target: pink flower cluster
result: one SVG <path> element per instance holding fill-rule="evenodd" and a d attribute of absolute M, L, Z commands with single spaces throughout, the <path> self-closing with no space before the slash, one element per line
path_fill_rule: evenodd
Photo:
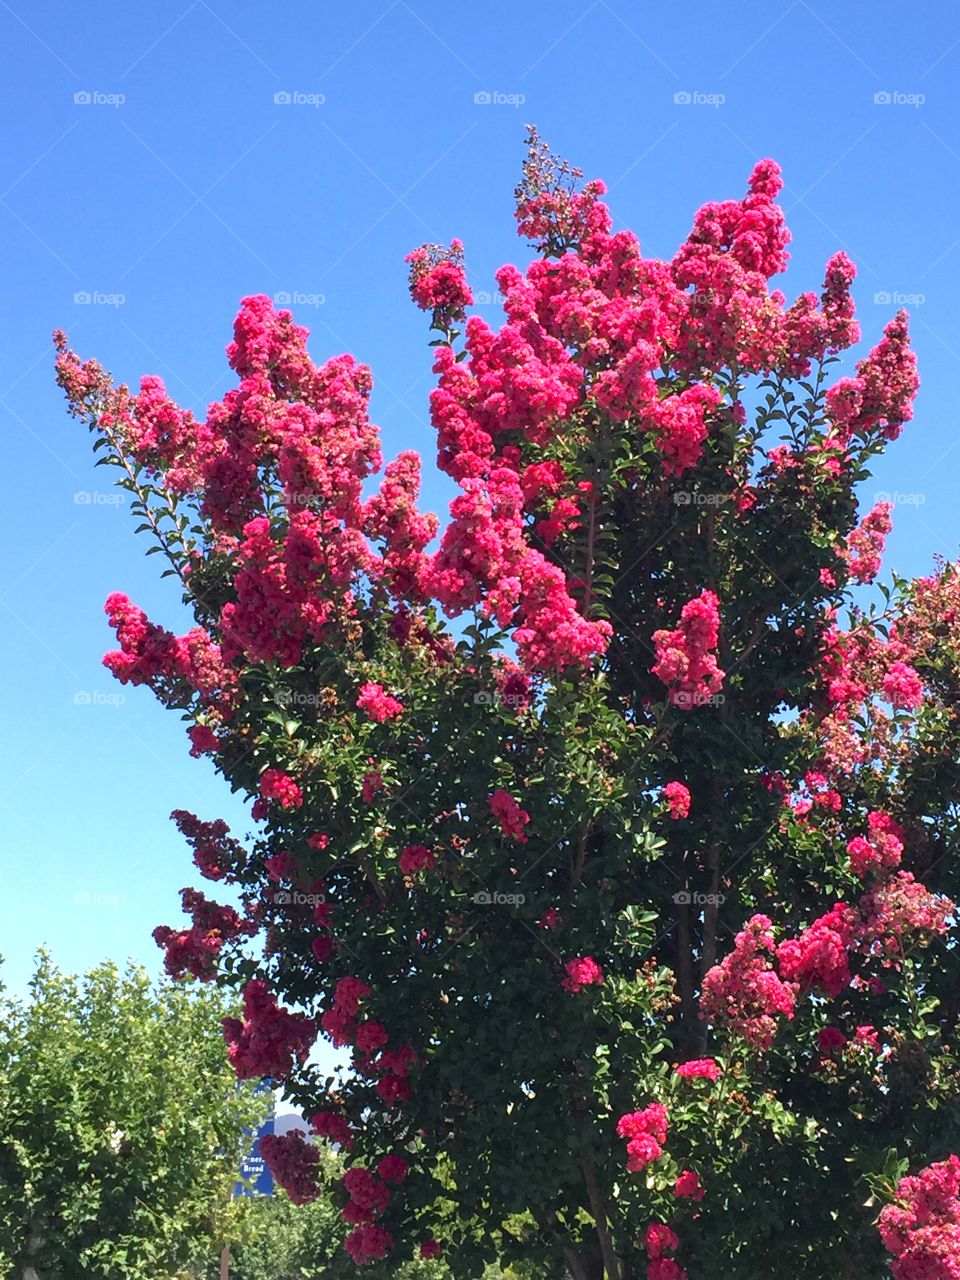
<path fill-rule="evenodd" d="M 389 1205 L 391 1193 L 388 1183 L 399 1184 L 407 1175 L 407 1163 L 400 1156 L 386 1156 L 379 1162 L 376 1174 L 361 1166 L 352 1166 L 343 1176 L 343 1184 L 350 1198 L 341 1212 L 344 1221 L 354 1226 L 346 1238 L 345 1247 L 357 1266 L 370 1264 L 383 1258 L 394 1246 L 393 1237 L 376 1222 Z"/>
<path fill-rule="evenodd" d="M 404 848 L 400 853 L 399 860 L 400 869 L 404 875 L 414 875 L 422 869 L 432 869 L 436 863 L 436 856 L 430 849 L 422 845 L 411 845 Z"/>
<path fill-rule="evenodd" d="M 877 811 L 872 811 L 867 816 L 868 836 L 856 836 L 848 842 L 847 849 L 853 874 L 865 879 L 867 872 L 894 868 L 900 864 L 904 845 L 904 833 L 902 828 L 892 817 Z"/>
<path fill-rule="evenodd" d="M 408 451 L 388 467 L 380 492 L 364 502 L 363 483 L 382 463 L 377 431 L 367 418 L 371 381 L 369 370 L 345 355 L 316 367 L 305 350 L 307 333 L 264 295 L 243 299 L 228 354 L 240 385 L 209 408 L 206 422 L 198 422 L 171 402 L 159 379 L 145 379 L 137 397 L 113 386 L 96 363 L 82 364 L 58 334 L 58 375 L 74 412 L 113 432 L 126 452 L 175 495 L 196 502 L 209 532 L 207 549 L 197 551 L 189 573 L 200 578 L 213 558 L 229 557 L 232 580 L 217 622 L 226 664 L 237 658 L 296 665 L 306 644 L 317 642 L 355 613 L 356 579 L 365 574 L 384 583 L 397 602 L 421 599 L 428 560 L 423 551 L 436 532 L 437 521 L 416 511 L 420 461 Z M 178 659 L 175 639 L 131 616 L 120 654 L 109 659 L 121 677 L 162 685 Z M 468 301 L 449 264 L 427 272 L 418 282 L 437 305 L 455 307 Z M 282 491 L 283 509 L 270 508 L 263 490 L 263 477 L 275 477 Z M 217 724 L 204 724 L 193 737 L 196 750 L 213 750 Z"/>
<path fill-rule="evenodd" d="M 344 1242 L 344 1246 L 357 1266 L 365 1266 L 381 1260 L 394 1248 L 393 1236 L 379 1224 L 371 1222 L 358 1225 L 349 1233 Z"/>
<path fill-rule="evenodd" d="M 946 896 L 932 893 L 909 872 L 901 872 L 875 884 L 862 896 L 859 905 L 862 920 L 857 943 L 864 953 L 879 959 L 886 966 L 896 966 L 908 945 L 927 945 L 934 937 L 946 935 L 949 921 L 956 913 L 956 904 Z"/>
<path fill-rule="evenodd" d="M 304 1204 L 315 1200 L 320 1193 L 316 1177 L 320 1160 L 320 1151 L 310 1142 L 305 1140 L 302 1130 L 294 1129 L 283 1135 L 265 1134 L 259 1140 L 260 1153 L 274 1177 L 295 1204 Z"/>
<path fill-rule="evenodd" d="M 360 1002 L 371 994 L 371 987 L 354 977 L 343 977 L 337 984 L 333 1005 L 322 1014 L 321 1027 L 337 1047 L 350 1044 L 355 1047 L 354 1066 L 364 1074 L 377 1076 L 376 1090 L 388 1107 L 410 1098 L 409 1070 L 416 1060 L 416 1052 L 407 1044 L 394 1049 L 386 1049 L 389 1038 L 385 1026 L 375 1019 L 360 1019 Z"/>
<path fill-rule="evenodd" d="M 431 513 L 421 513 L 417 506 L 421 480 L 421 462 L 416 452 L 405 450 L 386 466 L 379 491 L 369 499 L 364 508 L 363 527 L 366 537 L 383 543 L 382 561 L 370 565 L 370 573 L 385 584 L 398 603 L 392 632 L 404 643 L 415 633 L 416 618 L 407 609 L 405 601 L 420 602 L 425 596 L 429 558 L 423 551 L 437 534 L 439 519 Z M 430 628 L 423 627 L 424 638 L 433 646 L 444 643 Z"/>
<path fill-rule="evenodd" d="M 402 1045 L 394 1050 L 383 1050 L 371 1065 L 379 1075 L 376 1086 L 377 1092 L 386 1105 L 392 1106 L 398 1102 L 406 1101 L 412 1096 L 408 1072 L 418 1059 L 415 1051 L 408 1045 Z"/>
<path fill-rule="evenodd" d="M 749 193 L 742 201 L 708 202 L 697 212 L 690 235 L 673 260 L 673 275 L 679 287 L 694 289 L 689 306 L 688 359 L 691 366 L 722 367 L 729 363 L 753 371 L 772 367 L 784 338 L 781 317 L 782 296 L 768 293 L 767 279 L 785 269 L 790 236 L 775 200 L 782 186 L 779 167 L 771 160 L 759 161 L 749 179 Z M 788 331 L 799 336 L 799 327 L 792 321 Z"/>
<path fill-rule="evenodd" d="M 621 1116 L 617 1124 L 617 1136 L 627 1139 L 627 1166 L 629 1171 L 638 1172 L 661 1157 L 667 1138 L 669 1120 L 667 1108 L 659 1103 L 651 1103 L 644 1109 Z"/>
<path fill-rule="evenodd" d="M 225 1018 L 222 1023 L 228 1054 L 240 1080 L 268 1076 L 284 1079 L 289 1076 L 294 1062 L 305 1061 L 316 1035 L 316 1026 L 313 1020 L 281 1008 L 263 980 L 254 978 L 245 985 L 243 993 L 243 1019 Z"/>
<path fill-rule="evenodd" d="M 695 1059 L 676 1065 L 674 1073 L 682 1078 L 705 1078 L 713 1083 L 723 1074 L 719 1065 L 712 1057 L 702 1059 Z"/>
<path fill-rule="evenodd" d="M 649 421 L 661 455 L 664 476 L 678 477 L 696 465 L 703 451 L 703 445 L 709 433 L 709 416 L 720 407 L 721 395 L 718 389 L 709 385 L 695 385 L 660 401 L 651 407 Z"/>
<path fill-rule="evenodd" d="M 323 1111 L 313 1115 L 310 1119 L 311 1131 L 318 1136 L 325 1138 L 346 1150 L 350 1150 L 353 1144 L 353 1138 L 352 1129 L 346 1116 L 334 1111 Z"/>
<path fill-rule="evenodd" d="M 885 327 L 883 338 L 867 357 L 857 364 L 855 377 L 842 379 L 826 393 L 827 412 L 833 423 L 835 435 L 843 445 L 855 435 L 865 439 L 874 434 L 891 441 L 898 437 L 904 423 L 912 418 L 914 400 L 919 384 L 915 357 L 909 346 L 907 315 L 901 310 Z"/>
<path fill-rule="evenodd" d="M 785 980 L 802 989 L 814 988 L 831 997 L 835 997 L 850 984 L 851 976 L 848 953 L 855 941 L 857 917 L 856 912 L 843 903 L 838 903 L 825 915 L 817 919 L 795 939 L 785 941 L 777 948 L 777 958 L 781 974 Z"/>
<path fill-rule="evenodd" d="M 386 693 L 382 685 L 375 683 L 367 683 L 360 689 L 357 700 L 357 707 L 364 712 L 378 724 L 400 716 L 404 709 L 403 704 L 397 699 Z"/>
<path fill-rule="evenodd" d="M 673 1192 L 676 1199 L 691 1199 L 697 1202 L 701 1201 L 705 1195 L 705 1189 L 701 1183 L 698 1175 L 694 1170 L 682 1170 L 674 1181 Z"/>
<path fill-rule="evenodd" d="M 682 783 L 678 781 L 673 781 L 668 783 L 662 788 L 661 795 L 668 805 L 671 819 L 684 819 L 689 815 L 691 800 L 689 789 Z"/>
<path fill-rule="evenodd" d="M 265 802 L 275 801 L 280 808 L 287 810 L 299 808 L 303 803 L 303 793 L 296 781 L 283 771 L 277 769 L 269 768 L 264 770 L 260 777 L 259 784 L 260 797 Z"/>
<path fill-rule="evenodd" d="M 574 994 L 578 993 L 585 987 L 589 985 L 602 985 L 604 979 L 601 966 L 590 956 L 572 958 L 565 963 L 565 975 L 561 984 L 564 989 Z"/>
<path fill-rule="evenodd" d="M 527 839 L 525 829 L 530 821 L 530 814 L 520 806 L 516 799 L 503 789 L 498 789 L 487 799 L 491 812 L 498 822 L 504 835 L 520 843 L 525 843 Z"/>
<path fill-rule="evenodd" d="M 388 1043 L 389 1036 L 384 1025 L 376 1019 L 366 1019 L 358 1022 L 354 1038 L 354 1045 L 358 1052 L 365 1057 L 371 1057 L 377 1053 Z"/>
<path fill-rule="evenodd" d="M 202 628 L 195 628 L 185 635 L 178 637 L 149 621 L 146 614 L 121 593 L 112 593 L 104 605 L 110 625 L 116 630 L 120 649 L 106 654 L 102 662 L 123 684 L 148 685 L 165 706 L 186 707 L 198 696 L 200 708 L 211 710 L 217 723 L 230 719 L 237 696 L 237 675 L 223 659 L 220 648 Z M 209 726 L 194 726 L 194 749 L 199 742 L 209 745 Z"/>
<path fill-rule="evenodd" d="M 725 1026 L 759 1048 L 770 1048 L 777 1026 L 777 1016 L 793 1019 L 795 1000 L 793 991 L 780 980 L 769 959 L 776 951 L 771 920 L 760 914 L 753 916 L 735 939 L 734 950 L 704 975 L 701 997 L 701 1017 Z"/>
<path fill-rule="evenodd" d="M 943 1161 L 931 1165 L 916 1174 L 902 1178 L 896 1189 L 896 1200 L 881 1211 L 878 1226 L 883 1245 L 893 1257 L 890 1269 L 895 1280 L 960 1280 L 960 1157 L 954 1154 Z"/>
<path fill-rule="evenodd" d="M 909 873 L 903 872 L 876 880 L 855 907 L 839 902 L 826 914 L 813 921 L 797 938 L 784 941 L 776 950 L 780 974 L 793 990 L 814 992 L 834 999 L 851 984 L 850 959 L 854 955 L 877 959 L 885 966 L 898 966 L 906 946 L 914 944 L 922 945 L 947 932 L 947 922 L 956 908 L 951 899 L 931 893 Z M 898 859 L 900 840 L 885 827 L 888 822 L 899 832 L 892 820 L 876 813 L 874 831 L 891 839 L 894 854 Z"/>
<path fill-rule="evenodd" d="M 397 1154 L 388 1154 L 381 1159 L 377 1167 L 377 1173 L 380 1178 L 387 1183 L 398 1184 L 402 1183 L 405 1179 L 409 1170 L 407 1162 Z"/>
<path fill-rule="evenodd" d="M 678 627 L 674 630 L 657 630 L 653 636 L 657 660 L 650 670 L 669 688 L 669 702 L 682 709 L 690 709 L 707 701 L 721 689 L 725 673 L 718 667 L 715 654 L 719 636 L 719 613 L 717 596 L 711 591 L 706 591 L 683 606 Z"/>
<path fill-rule="evenodd" d="M 193 857 L 195 864 L 206 879 L 232 882 L 247 863 L 246 854 L 240 842 L 229 836 L 229 826 L 222 820 L 203 822 L 193 814 L 183 810 L 175 810 L 171 815 L 179 830 L 194 849 Z"/>
<path fill-rule="evenodd" d="M 838 1027 L 826 1026 L 819 1031 L 817 1039 L 818 1048 L 822 1056 L 829 1057 L 837 1050 L 842 1048 L 847 1042 L 847 1037 Z"/>
<path fill-rule="evenodd" d="M 474 300 L 463 270 L 463 244 L 455 238 L 448 249 L 441 245 L 426 244 L 411 252 L 405 260 L 410 264 L 409 281 L 411 297 L 421 310 L 434 312 L 435 326 L 448 327 L 452 321 L 462 319 L 468 306 L 472 305 Z"/>
<path fill-rule="evenodd" d="M 350 1197 L 350 1201 L 341 1212 L 345 1221 L 355 1223 L 369 1222 L 383 1213 L 390 1201 L 390 1189 L 381 1179 L 364 1167 L 356 1165 L 346 1171 L 343 1178 L 343 1184 Z"/>
<path fill-rule="evenodd" d="M 890 667 L 883 679 L 882 686 L 884 697 L 895 708 L 914 710 L 919 708 L 923 700 L 923 683 L 917 671 L 910 665 L 901 661 L 895 661 Z"/>
<path fill-rule="evenodd" d="M 335 1046 L 340 1047 L 354 1042 L 359 1016 L 360 1001 L 371 994 L 371 988 L 365 983 L 354 977 L 344 977 L 338 982 L 335 993 L 333 1006 L 324 1012 L 321 1019 L 321 1026 L 324 1032 L 330 1036 Z"/>
<path fill-rule="evenodd" d="M 466 475 L 459 480 L 461 493 L 450 505 L 451 520 L 426 575 L 425 587 L 451 616 L 478 605 L 502 627 L 514 626 L 513 636 L 522 665 L 526 671 L 560 671 L 568 667 L 585 665 L 604 650 L 612 628 L 608 622 L 585 619 L 570 594 L 563 571 L 526 543 L 524 517 L 524 495 L 516 469 L 500 464 L 486 476 Z"/>
<path fill-rule="evenodd" d="M 880 569 L 886 537 L 892 529 L 891 506 L 890 502 L 883 501 L 877 503 L 848 537 L 845 555 L 850 576 L 856 582 L 863 585 L 872 583 Z"/>
<path fill-rule="evenodd" d="M 193 917 L 190 930 L 176 931 L 167 926 L 158 926 L 153 932 L 154 941 L 165 950 L 165 970 L 171 976 L 179 979 L 187 973 L 205 982 L 216 978 L 218 957 L 225 943 L 242 935 L 254 935 L 258 927 L 255 921 L 243 918 L 231 907 L 213 902 L 196 890 L 184 889 L 181 893 L 183 909 Z"/>
<path fill-rule="evenodd" d="M 647 1280 L 687 1280 L 687 1272 L 668 1255 L 674 1253 L 679 1247 L 679 1239 L 670 1227 L 662 1223 L 649 1223 L 644 1235 L 644 1244 L 648 1257 Z"/>

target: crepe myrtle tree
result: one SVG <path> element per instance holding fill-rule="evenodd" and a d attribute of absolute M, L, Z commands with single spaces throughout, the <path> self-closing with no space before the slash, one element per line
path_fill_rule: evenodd
<path fill-rule="evenodd" d="M 120 646 L 104 660 L 121 682 L 145 685 L 186 720 L 192 755 L 209 755 L 234 790 L 252 798 L 255 832 L 243 843 L 211 815 L 174 814 L 203 876 L 240 892 L 239 910 L 184 890 L 189 925 L 157 929 L 170 972 L 240 987 L 244 1012 L 224 1029 L 239 1077 L 274 1076 L 348 1160 L 339 1194 L 348 1260 L 378 1276 L 418 1253 L 470 1278 L 493 1256 L 574 1280 L 745 1280 L 769 1275 L 772 1246 L 783 1273 L 820 1278 L 957 1276 L 960 968 L 953 929 L 958 870 L 960 579 L 953 565 L 875 589 L 891 505 L 860 505 L 871 464 L 909 421 L 918 381 L 904 312 L 893 315 L 874 349 L 838 364 L 859 339 L 848 256 L 831 257 L 822 289 L 789 303 L 770 283 L 788 261 L 778 165 L 758 162 L 743 197 L 704 205 L 672 260 L 645 258 L 633 233 L 614 230 L 602 187 L 555 158 L 532 130 L 516 211 L 532 260 L 496 273 L 506 319 L 497 329 L 474 313 L 460 243 L 419 247 L 408 257 L 411 298 L 431 319 L 436 386 L 429 398 L 441 472 L 457 486 L 445 527 L 417 507 L 421 460 L 407 450 L 385 466 L 367 411 L 372 375 L 349 354 L 314 364 L 295 318 L 262 295 L 243 300 L 227 355 L 238 383 L 199 420 L 148 376 L 135 395 L 56 336 L 58 379 L 180 587 L 197 625 L 174 636 L 117 593 L 105 605 Z M 266 1153 L 278 1180 L 303 1201 L 314 1195 L 315 1148 L 294 1136 Z M 318 1037 L 352 1050 L 351 1069 L 325 1080 L 308 1056 Z"/>

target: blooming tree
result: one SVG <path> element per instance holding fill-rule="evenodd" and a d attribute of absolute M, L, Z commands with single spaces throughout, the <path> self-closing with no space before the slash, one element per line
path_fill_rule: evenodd
<path fill-rule="evenodd" d="M 122 682 L 146 686 L 187 721 L 191 755 L 209 755 L 233 788 L 251 797 L 255 832 L 244 842 L 208 815 L 174 814 L 203 877 L 239 892 L 237 909 L 184 890 L 188 924 L 157 929 L 169 971 L 242 987 L 244 1015 L 223 1027 L 239 1077 L 273 1076 L 349 1159 L 339 1196 L 350 1263 L 382 1275 L 404 1258 L 443 1256 L 455 1276 L 474 1277 L 494 1254 L 577 1280 L 745 1280 L 768 1275 L 771 1242 L 783 1274 L 822 1278 L 955 1276 L 960 1072 L 955 1054 L 960 978 L 954 935 L 960 784 L 960 577 L 952 565 L 854 597 L 878 573 L 891 507 L 859 508 L 870 465 L 909 421 L 918 380 L 902 311 L 866 355 L 838 364 L 859 339 L 848 256 L 830 258 L 822 290 L 788 301 L 770 282 L 788 263 L 778 165 L 757 163 L 743 198 L 704 205 L 672 261 L 645 258 L 633 233 L 614 230 L 601 182 L 586 182 L 531 134 L 516 213 L 533 260 L 497 272 L 506 320 L 496 329 L 475 313 L 459 241 L 410 254 L 410 294 L 432 320 L 438 467 L 457 486 L 446 525 L 419 510 L 420 459 L 407 451 L 385 465 L 367 412 L 371 373 L 348 354 L 314 364 L 295 319 L 261 295 L 243 300 L 227 355 L 238 385 L 197 420 L 149 376 L 135 395 L 57 338 L 59 380 L 180 586 L 197 625 L 177 637 L 119 594 L 106 601 L 119 646 L 104 661 Z M 311 1144 L 295 1137 L 268 1153 L 276 1176 L 300 1200 L 313 1195 Z M 309 1055 L 318 1037 L 352 1052 L 349 1072 L 324 1080 Z"/>

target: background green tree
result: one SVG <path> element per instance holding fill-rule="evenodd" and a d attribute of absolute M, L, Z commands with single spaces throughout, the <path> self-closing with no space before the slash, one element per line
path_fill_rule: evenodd
<path fill-rule="evenodd" d="M 245 1085 L 238 1088 L 224 1049 L 219 1021 L 231 1007 L 216 989 L 195 990 L 170 982 L 154 987 L 143 969 L 103 964 L 81 978 L 62 974 L 41 951 L 27 1002 L 0 989 L 0 1272 L 17 1280 L 93 1280 L 159 1280 L 202 1252 L 215 1253 L 245 1140 L 243 1127 L 255 1123 L 267 1104 Z"/>

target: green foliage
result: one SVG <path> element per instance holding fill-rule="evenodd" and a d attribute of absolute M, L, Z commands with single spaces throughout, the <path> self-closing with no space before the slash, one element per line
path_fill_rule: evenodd
<path fill-rule="evenodd" d="M 26 1003 L 0 990 L 0 1257 L 5 1271 L 18 1278 L 30 1266 L 46 1280 L 160 1280 L 200 1249 L 214 1250 L 244 1144 L 243 1127 L 257 1119 L 265 1104 L 246 1087 L 239 1089 L 226 1057 L 218 1020 L 231 1010 L 221 993 L 166 983 L 155 989 L 143 970 L 103 964 L 80 979 L 65 975 L 41 952 Z"/>

